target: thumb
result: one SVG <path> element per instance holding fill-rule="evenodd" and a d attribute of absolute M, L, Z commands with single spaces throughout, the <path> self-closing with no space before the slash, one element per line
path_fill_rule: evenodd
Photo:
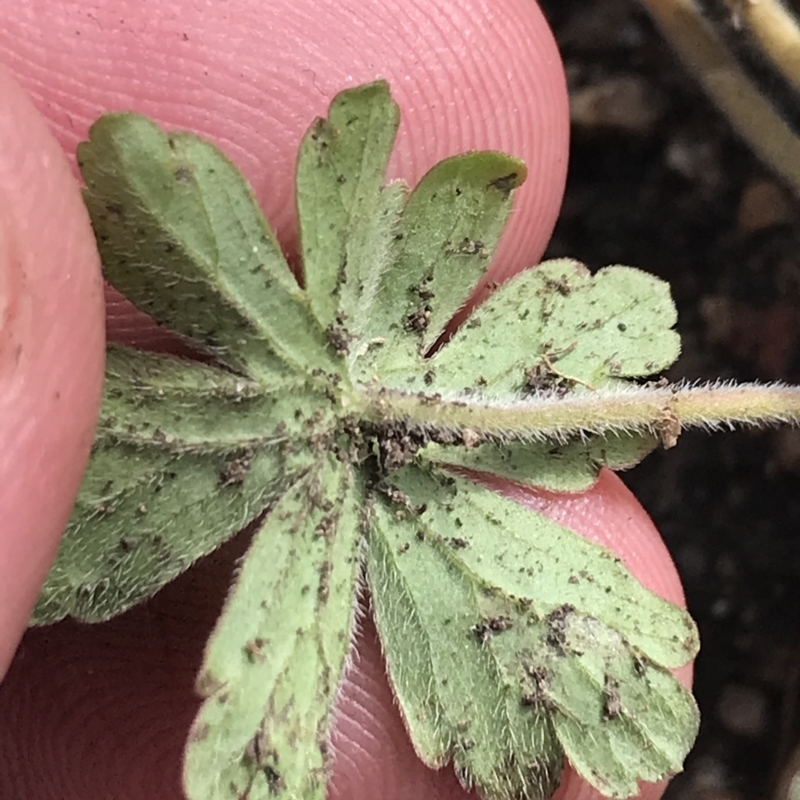
<path fill-rule="evenodd" d="M 60 148 L 31 102 L 5 71 L 0 71 L 0 521 L 0 679 L 5 673 L 67 521 L 90 450 L 102 383 L 104 343 L 103 291 L 94 239 L 78 188 Z"/>

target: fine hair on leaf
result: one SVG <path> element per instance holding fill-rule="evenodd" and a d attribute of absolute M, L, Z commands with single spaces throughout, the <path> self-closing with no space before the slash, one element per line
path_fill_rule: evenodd
<path fill-rule="evenodd" d="M 346 669 L 361 589 L 366 586 L 394 695 L 417 755 L 432 768 L 452 765 L 460 782 L 488 800 L 547 800 L 559 785 L 566 760 L 593 787 L 610 798 L 635 796 L 639 781 L 658 781 L 678 773 L 697 733 L 700 715 L 691 695 L 671 673 L 698 653 L 698 632 L 688 613 L 645 589 L 616 555 L 545 516 L 480 486 L 475 476 L 499 478 L 555 493 L 590 489 L 603 469 L 629 469 L 657 447 L 673 447 L 686 427 L 714 430 L 800 421 L 800 390 L 786 385 L 670 382 L 663 376 L 681 354 L 675 306 L 667 283 L 630 266 L 613 265 L 594 271 L 569 258 L 533 265 L 496 289 L 440 348 L 432 350 L 486 272 L 527 172 L 515 156 L 491 151 L 462 153 L 432 167 L 414 188 L 384 179 L 401 115 L 384 80 L 337 94 L 325 117 L 311 121 L 295 163 L 301 281 L 297 281 L 245 178 L 219 149 L 190 132 L 170 132 L 134 113 L 106 114 L 77 149 L 84 193 L 107 279 L 143 311 L 190 343 L 197 359 L 109 345 L 105 393 L 92 457 L 63 540 L 34 612 L 33 625 L 70 617 L 87 622 L 105 621 L 144 601 L 252 522 L 256 528 L 198 667 L 199 712 L 187 736 L 182 775 L 187 800 L 324 800 L 331 767 L 330 731 L 337 691 Z"/>

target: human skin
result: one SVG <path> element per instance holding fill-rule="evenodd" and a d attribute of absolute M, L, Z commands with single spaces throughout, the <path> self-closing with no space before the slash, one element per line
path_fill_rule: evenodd
<path fill-rule="evenodd" d="M 75 147 L 103 111 L 129 109 L 147 114 L 166 126 L 191 129 L 219 144 L 244 172 L 290 258 L 296 249 L 292 173 L 297 145 L 304 130 L 340 89 L 385 76 L 404 115 L 388 175 L 415 183 L 428 168 L 446 156 L 476 148 L 500 149 L 524 158 L 530 170 L 487 280 L 503 279 L 538 261 L 550 236 L 563 191 L 568 145 L 567 97 L 560 58 L 534 0 L 234 0 L 224 3 L 172 0 L 157 5 L 131 0 L 87 3 L 82 0 L 0 0 L 0 325 L 0 675 L 11 665 L 0 691 L 0 797 L 34 800 L 178 800 L 181 744 L 198 704 L 191 687 L 205 639 L 218 612 L 242 539 L 236 540 L 147 603 L 108 624 L 87 627 L 68 622 L 28 633 L 11 661 L 75 496 L 91 443 L 103 369 L 103 309 L 98 257 L 78 189 Z M 330 800 L 456 800 L 468 797 L 449 769 L 430 771 L 417 761 L 391 697 L 373 627 L 365 610 L 355 652 L 336 711 Z M 644 584 L 675 602 L 682 602 L 681 588 L 668 554 L 647 515 L 615 475 L 605 472 L 592 491 L 571 497 L 528 492 L 506 485 L 497 488 L 615 550 Z M 106 290 L 108 337 L 148 347 L 171 347 L 169 339 L 116 295 Z M 595 793 L 568 771 L 558 797 L 587 800 Z M 642 796 L 654 800 L 664 787 L 647 786 Z"/>

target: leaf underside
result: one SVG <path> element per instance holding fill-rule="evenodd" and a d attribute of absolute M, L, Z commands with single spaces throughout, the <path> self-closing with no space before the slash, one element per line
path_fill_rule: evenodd
<path fill-rule="evenodd" d="M 359 563 L 359 491 L 351 469 L 330 457 L 314 467 L 283 496 L 256 535 L 218 623 L 208 643 L 197 688 L 206 699 L 190 733 L 184 769 L 185 788 L 189 796 L 215 800 L 243 797 L 325 797 L 328 762 L 327 723 L 351 637 L 354 585 Z"/>
<path fill-rule="evenodd" d="M 420 758 L 434 766 L 453 760 L 466 786 L 475 785 L 485 796 L 503 798 L 549 797 L 558 782 L 564 751 L 581 774 L 609 796 L 624 797 L 637 793 L 636 778 L 658 780 L 679 770 L 685 751 L 695 736 L 697 715 L 692 696 L 657 665 L 678 666 L 697 650 L 696 632 L 682 611 L 645 590 L 609 552 L 580 538 L 560 526 L 466 480 L 410 468 L 392 475 L 392 492 L 372 509 L 367 567 L 376 619 L 384 645 L 390 677 Z M 662 735 L 672 725 L 684 726 L 681 739 Z M 409 503 L 397 509 L 398 491 Z"/>
<path fill-rule="evenodd" d="M 526 173 L 523 163 L 505 154 L 486 152 L 453 157 L 432 168 L 414 189 L 383 180 L 400 117 L 384 81 L 339 94 L 302 140 L 297 163 L 297 203 L 305 288 L 296 282 L 243 177 L 215 147 L 188 133 L 164 133 L 153 122 L 133 114 L 106 115 L 78 150 L 86 197 L 107 279 L 153 317 L 206 351 L 205 363 L 110 346 L 102 412 L 92 459 L 65 536 L 32 621 L 104 620 L 145 599 L 243 527 L 260 521 L 205 652 L 197 687 L 204 700 L 186 744 L 183 785 L 189 800 L 323 798 L 329 769 L 329 720 L 350 644 L 359 575 L 366 578 L 392 685 L 417 753 L 432 767 L 452 763 L 462 783 L 492 800 L 546 799 L 557 788 L 565 755 L 584 778 L 610 797 L 635 795 L 638 780 L 655 780 L 677 772 L 696 732 L 697 713 L 691 697 L 667 671 L 694 657 L 697 635 L 688 615 L 644 589 L 617 558 L 573 532 L 466 479 L 470 470 L 556 491 L 581 491 L 595 483 L 600 467 L 632 467 L 658 443 L 655 433 L 614 430 L 599 435 L 591 425 L 498 430 L 488 423 L 497 410 L 618 390 L 671 365 L 679 351 L 674 308 L 665 283 L 628 267 L 608 267 L 593 275 L 573 260 L 550 261 L 507 282 L 431 357 L 431 349 L 485 272 Z"/>
<path fill-rule="evenodd" d="M 148 597 L 252 521 L 284 492 L 296 477 L 313 463 L 313 454 L 293 444 L 310 427 L 323 430 L 332 422 L 319 413 L 325 398 L 308 391 L 298 394 L 299 381 L 276 381 L 272 387 L 259 386 L 223 370 L 167 356 L 114 346 L 109 349 L 104 400 L 93 454 L 75 508 L 57 556 L 34 611 L 33 623 L 49 623 L 68 615 L 86 621 L 106 620 Z"/>

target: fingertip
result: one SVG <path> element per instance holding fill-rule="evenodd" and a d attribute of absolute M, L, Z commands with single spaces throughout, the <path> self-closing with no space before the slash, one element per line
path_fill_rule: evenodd
<path fill-rule="evenodd" d="M 589 784 L 572 769 L 567 769 L 561 784 L 550 800 L 608 800 L 605 796 Z M 664 793 L 668 785 L 669 781 L 662 781 L 657 783 L 640 783 L 640 792 L 633 800 L 658 800 Z"/>
<path fill-rule="evenodd" d="M 415 183 L 436 161 L 472 149 L 502 150 L 525 160 L 530 177 L 517 194 L 512 218 L 480 290 L 540 261 L 559 212 L 567 171 L 569 116 L 565 76 L 554 38 L 537 4 L 531 0 L 347 0 L 333 4 L 296 0 L 240 0 L 219 4 L 175 0 L 161 5 L 158 14 L 135 0 L 99 5 L 88 14 L 75 0 L 31 0 L 0 31 L 0 51 L 20 82 L 31 92 L 69 157 L 95 117 L 105 110 L 136 110 L 171 128 L 188 128 L 216 142 L 242 168 L 284 246 L 291 251 L 296 238 L 293 195 L 293 171 L 298 143 L 314 116 L 325 113 L 336 92 L 381 77 L 389 80 L 404 117 L 388 175 Z M 109 330 L 128 340 L 145 324 L 120 302 L 110 303 Z M 145 339 L 158 339 L 159 331 L 148 330 Z"/>
<path fill-rule="evenodd" d="M 24 92 L 5 71 L 0 70 L 0 242 L 0 440 L 3 449 L 0 458 L 0 617 L 0 677 L 5 673 L 65 526 L 89 454 L 101 391 L 104 357 L 103 298 L 98 256 L 81 196 L 60 147 Z"/>

